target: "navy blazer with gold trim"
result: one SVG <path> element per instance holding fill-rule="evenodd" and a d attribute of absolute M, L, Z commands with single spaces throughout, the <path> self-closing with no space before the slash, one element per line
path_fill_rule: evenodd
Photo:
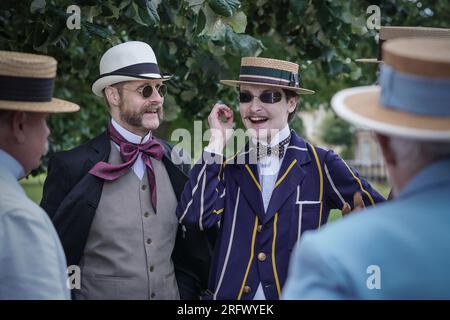
<path fill-rule="evenodd" d="M 303 231 L 320 228 L 327 221 L 330 209 L 341 209 L 345 201 L 353 207 L 353 194 L 357 191 L 361 192 L 365 205 L 372 205 L 385 199 L 332 151 L 328 151 L 308 144 L 292 130 L 290 143 L 285 154 L 266 213 L 264 209 L 256 164 L 248 164 L 248 158 L 239 158 L 248 156 L 248 144 L 244 151 L 222 164 L 210 160 L 217 160 L 219 156 L 204 152 L 201 160 L 193 167 L 177 208 L 177 214 L 181 223 L 188 228 L 205 229 L 217 225 L 220 221 L 220 232 L 216 243 L 209 283 L 210 295 L 204 298 L 221 299 L 252 299 L 260 283 L 267 299 L 279 299 L 287 274 L 291 252 Z"/>

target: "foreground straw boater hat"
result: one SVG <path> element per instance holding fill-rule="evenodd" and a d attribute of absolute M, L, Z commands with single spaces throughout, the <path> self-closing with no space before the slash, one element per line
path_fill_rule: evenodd
<path fill-rule="evenodd" d="M 280 60 L 266 58 L 250 57 L 243 57 L 241 60 L 241 64 L 239 80 L 220 80 L 222 84 L 233 86 L 237 86 L 241 84 L 262 85 L 277 87 L 293 91 L 299 94 L 313 94 L 314 91 L 300 87 L 299 70 L 299 65 L 291 62 Z"/>
<path fill-rule="evenodd" d="M 108 86 L 121 82 L 128 81 L 151 79 L 169 80 L 173 75 L 162 74 L 159 69 L 156 57 L 152 48 L 146 43 L 138 41 L 130 41 L 115 46 L 107 50 L 102 57 L 100 63 L 100 75 L 95 81 L 92 86 L 92 91 L 98 96 L 103 96 L 103 89 Z"/>
<path fill-rule="evenodd" d="M 378 53 L 377 58 L 359 59 L 355 59 L 356 62 L 369 63 L 381 63 L 383 59 L 381 47 L 386 40 L 390 40 L 398 38 L 420 37 L 433 38 L 439 38 L 450 39 L 450 29 L 439 28 L 421 27 L 415 27 L 393 26 L 381 26 L 379 34 L 378 49 Z"/>
<path fill-rule="evenodd" d="M 43 112 L 47 113 L 74 112 L 79 110 L 79 106 L 73 103 L 59 99 L 53 97 L 54 83 L 57 67 L 57 61 L 53 58 L 48 56 L 24 53 L 5 51 L 0 51 L 0 109 L 7 110 L 14 110 L 30 112 Z"/>
<path fill-rule="evenodd" d="M 381 86 L 368 86 L 346 89 L 338 92 L 332 99 L 331 103 L 333 108 L 339 116 L 355 125 L 367 127 L 384 134 L 433 141 L 450 141 L 450 40 L 418 38 L 388 40 L 382 47 L 384 62 L 381 66 L 381 70 L 379 82 Z"/>

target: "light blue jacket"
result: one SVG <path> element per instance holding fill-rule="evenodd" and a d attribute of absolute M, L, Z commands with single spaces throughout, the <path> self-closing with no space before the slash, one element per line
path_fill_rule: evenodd
<path fill-rule="evenodd" d="M 450 159 L 434 162 L 416 175 L 396 199 L 355 214 L 327 226 L 316 232 L 309 232 L 302 237 L 293 254 L 291 261 L 287 283 L 283 291 L 283 299 L 450 299 Z"/>
<path fill-rule="evenodd" d="M 28 198 L 11 171 L 0 161 L 0 300 L 7 299 L 70 299 L 70 292 L 66 284 L 66 280 L 68 276 L 65 256 L 57 234 L 47 214 L 36 204 Z"/>

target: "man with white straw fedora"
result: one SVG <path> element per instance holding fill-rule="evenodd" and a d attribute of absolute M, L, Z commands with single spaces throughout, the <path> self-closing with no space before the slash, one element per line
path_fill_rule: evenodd
<path fill-rule="evenodd" d="M 104 97 L 111 119 L 106 131 L 99 136 L 72 150 L 56 154 L 50 161 L 48 176 L 45 183 L 42 204 L 49 214 L 59 234 L 69 263 L 80 266 L 82 277 L 80 290 L 73 290 L 74 299 L 198 299 L 201 290 L 206 288 L 211 250 L 206 233 L 184 231 L 178 223 L 175 211 L 179 197 L 186 181 L 190 163 L 188 158 L 172 159 L 172 147 L 166 142 L 154 137 L 152 132 L 159 127 L 163 117 L 163 105 L 166 88 L 164 82 L 172 77 L 160 72 L 154 52 L 148 44 L 138 41 L 130 41 L 115 46 L 106 51 L 100 61 L 100 75 L 91 87 L 95 95 Z"/>
<path fill-rule="evenodd" d="M 212 132 L 210 141 L 203 153 L 202 158 L 192 169 L 188 183 L 185 188 L 177 212 L 181 222 L 189 229 L 207 229 L 220 224 L 220 234 L 216 245 L 209 286 L 209 295 L 205 295 L 205 299 L 279 299 L 285 282 L 291 252 L 303 232 L 321 227 L 327 221 L 330 209 L 354 208 L 353 194 L 360 192 L 366 205 L 371 205 L 384 200 L 372 187 L 333 152 L 309 144 L 289 128 L 288 122 L 295 114 L 299 94 L 310 94 L 315 92 L 300 86 L 298 64 L 281 60 L 245 56 L 241 61 L 239 80 L 220 80 L 223 85 L 239 86 L 240 117 L 250 134 L 249 143 L 233 157 L 223 161 L 222 150 L 233 132 L 233 112 L 228 106 L 219 103 L 214 106 L 208 119 Z M 219 120 L 223 116 L 226 122 Z"/>
<path fill-rule="evenodd" d="M 382 151 L 394 189 L 395 199 L 329 226 L 318 233 L 305 235 L 294 255 L 284 297 L 288 299 L 450 299 L 450 278 L 448 274 L 450 267 L 450 167 L 450 41 L 446 39 L 407 38 L 387 41 L 383 46 L 383 63 L 381 67 L 380 86 L 357 87 L 340 91 L 332 98 L 332 105 L 337 114 L 352 123 L 374 129 Z"/>
<path fill-rule="evenodd" d="M 40 207 L 27 197 L 18 180 L 28 175 L 30 171 L 38 167 L 42 156 L 46 154 L 48 147 L 47 139 L 50 132 L 46 123 L 48 114 L 79 111 L 79 106 L 53 97 L 54 82 L 57 68 L 57 60 L 48 56 L 15 52 L 0 51 L 0 220 L 0 299 L 70 299 L 69 290 L 66 285 L 67 273 L 66 259 L 57 234 L 49 218 Z"/>

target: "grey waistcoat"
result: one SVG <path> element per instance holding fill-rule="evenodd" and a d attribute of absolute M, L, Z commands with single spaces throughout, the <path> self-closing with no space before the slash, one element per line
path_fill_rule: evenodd
<path fill-rule="evenodd" d="M 164 164 L 160 161 L 151 159 L 155 173 L 157 189 L 157 215 L 154 211 L 150 201 L 150 191 L 146 172 L 141 182 L 131 167 L 127 174 L 112 182 L 105 181 L 97 210 L 93 221 L 80 265 L 82 278 L 81 289 L 74 292 L 74 299 L 180 299 L 171 256 L 175 242 L 178 223 L 175 213 L 177 200 Z M 121 164 L 120 154 L 115 145 L 111 144 L 111 152 L 108 163 Z"/>

